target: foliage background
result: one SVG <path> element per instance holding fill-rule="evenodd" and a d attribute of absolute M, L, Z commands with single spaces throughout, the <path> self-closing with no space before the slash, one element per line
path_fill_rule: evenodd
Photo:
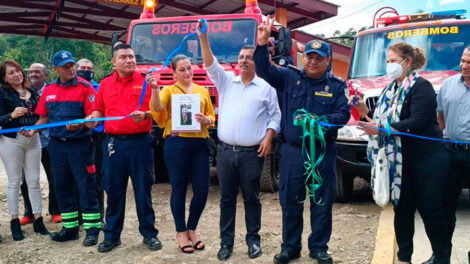
<path fill-rule="evenodd" d="M 48 81 L 56 80 L 57 76 L 52 69 L 52 57 L 55 52 L 62 50 L 67 50 L 72 53 L 76 61 L 82 58 L 86 58 L 92 61 L 94 65 L 95 76 L 95 80 L 99 81 L 105 76 L 110 73 L 112 68 L 111 59 L 111 46 L 81 40 L 61 39 L 51 38 L 47 40 L 41 37 L 14 35 L 10 35 L 0 34 L 0 61 L 7 59 L 12 59 L 17 61 L 23 68 L 26 72 L 31 64 L 35 62 L 43 63 L 49 71 L 50 76 Z"/>

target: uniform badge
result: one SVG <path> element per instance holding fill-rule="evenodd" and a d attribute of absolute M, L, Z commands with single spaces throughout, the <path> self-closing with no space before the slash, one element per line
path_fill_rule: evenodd
<path fill-rule="evenodd" d="M 312 42 L 311 47 L 311 48 L 316 49 L 320 49 L 322 45 L 322 43 L 318 40 L 316 40 Z"/>
<path fill-rule="evenodd" d="M 89 97 L 89 101 L 92 103 L 96 102 L 95 101 L 95 95 L 94 94 L 90 94 Z"/>
<path fill-rule="evenodd" d="M 330 87 L 327 85 L 326 85 L 324 89 L 325 92 L 328 92 Z"/>

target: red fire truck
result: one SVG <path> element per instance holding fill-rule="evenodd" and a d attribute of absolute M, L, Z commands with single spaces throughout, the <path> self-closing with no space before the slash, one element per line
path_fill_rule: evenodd
<path fill-rule="evenodd" d="M 408 15 L 400 15 L 393 8 L 385 7 L 376 12 L 374 17 L 373 28 L 360 32 L 355 39 L 350 62 L 347 82 L 352 96 L 356 93 L 363 97 L 370 110 L 375 105 L 383 89 L 392 81 L 386 77 L 385 65 L 387 47 L 397 42 L 405 42 L 424 50 L 427 60 L 426 66 L 420 71 L 420 75 L 432 83 L 437 93 L 446 78 L 458 73 L 460 60 L 464 47 L 469 44 L 470 28 L 470 20 L 464 18 L 465 10 L 460 10 Z M 337 158 L 337 200 L 344 202 L 350 200 L 354 177 L 359 176 L 370 181 L 370 164 L 366 157 L 367 136 L 361 136 L 362 132 L 354 126 L 346 126 L 338 131 Z M 359 121 L 359 113 L 353 108 L 349 125 Z M 384 14 L 394 13 L 394 16 L 383 17 Z"/>
<path fill-rule="evenodd" d="M 258 23 L 262 22 L 262 15 L 256 0 L 246 0 L 246 6 L 244 14 L 231 14 L 198 16 L 166 17 L 156 18 L 154 12 L 156 5 L 155 0 L 145 0 L 143 11 L 139 19 L 131 21 L 127 33 L 127 42 L 135 52 L 137 64 L 137 71 L 146 72 L 152 68 L 160 69 L 171 51 L 178 47 L 187 34 L 195 31 L 198 19 L 205 18 L 208 23 L 208 29 L 212 51 L 226 71 L 234 71 L 237 75 L 239 71 L 238 60 L 238 55 L 241 48 L 246 45 L 256 45 Z M 216 89 L 206 73 L 203 63 L 198 37 L 194 36 L 187 39 L 178 53 L 186 55 L 191 58 L 194 75 L 193 81 L 198 84 L 204 86 L 209 90 L 216 114 L 218 110 L 218 95 Z M 276 56 L 292 56 L 296 62 L 298 52 L 303 52 L 303 45 L 291 40 L 290 30 L 277 26 L 273 31 L 273 35 L 279 44 L 276 51 Z M 278 175 L 277 155 L 274 153 L 266 158 L 261 187 L 265 191 L 276 191 Z M 166 175 L 161 151 L 164 141 L 157 135 L 156 140 L 159 144 L 156 149 L 156 176 L 161 177 Z M 156 75 L 158 84 L 162 86 L 170 85 L 175 82 L 171 71 L 168 67 L 157 72 Z M 216 138 L 217 134 L 215 129 L 210 129 L 211 136 Z M 113 45 L 118 39 L 116 33 L 113 37 Z M 211 158 L 215 164 L 215 157 Z"/>

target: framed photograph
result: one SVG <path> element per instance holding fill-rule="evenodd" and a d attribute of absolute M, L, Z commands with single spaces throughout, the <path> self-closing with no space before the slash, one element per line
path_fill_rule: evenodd
<path fill-rule="evenodd" d="M 200 112 L 200 94 L 172 94 L 171 103 L 172 101 L 172 132 L 201 132 L 201 124 L 194 119 L 194 114 Z"/>

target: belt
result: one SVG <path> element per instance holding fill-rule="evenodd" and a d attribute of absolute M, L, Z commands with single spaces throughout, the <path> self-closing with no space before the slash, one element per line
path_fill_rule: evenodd
<path fill-rule="evenodd" d="M 112 137 L 116 139 L 123 140 L 128 140 L 140 138 L 149 135 L 149 133 L 139 133 L 135 134 L 107 134 L 107 136 Z"/>
<path fill-rule="evenodd" d="M 74 138 L 70 138 L 58 137 L 51 137 L 51 139 L 64 142 L 69 142 L 83 140 L 89 138 L 89 136 L 85 136 L 87 137 Z"/>
<path fill-rule="evenodd" d="M 259 149 L 259 145 L 251 146 L 240 146 L 227 144 L 221 141 L 219 141 L 218 144 L 227 149 L 230 149 L 235 152 L 243 152 L 256 151 Z"/>
<path fill-rule="evenodd" d="M 458 151 L 469 151 L 470 149 L 470 141 L 469 144 L 450 143 L 447 144 L 451 147 L 449 148 L 451 148 Z"/>

